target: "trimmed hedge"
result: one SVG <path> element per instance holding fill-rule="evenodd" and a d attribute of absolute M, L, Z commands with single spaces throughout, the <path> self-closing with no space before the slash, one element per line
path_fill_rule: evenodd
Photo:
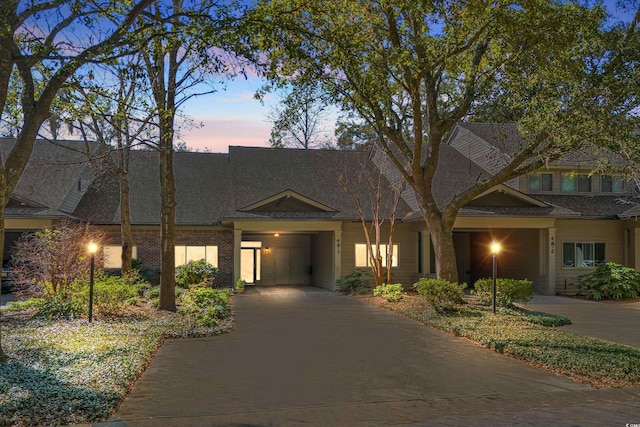
<path fill-rule="evenodd" d="M 460 285 L 449 282 L 443 279 L 421 278 L 414 286 L 419 295 L 423 296 L 435 311 L 440 314 L 455 311 L 459 305 L 464 304 L 464 289 L 465 285 Z"/>
<path fill-rule="evenodd" d="M 496 304 L 505 307 L 512 307 L 515 302 L 526 302 L 530 300 L 533 294 L 532 288 L 533 282 L 526 279 L 521 280 L 517 279 L 498 278 L 496 282 Z M 491 278 L 485 278 L 474 282 L 475 292 L 483 303 L 489 304 L 492 303 L 493 296 L 492 294 L 493 282 Z"/>

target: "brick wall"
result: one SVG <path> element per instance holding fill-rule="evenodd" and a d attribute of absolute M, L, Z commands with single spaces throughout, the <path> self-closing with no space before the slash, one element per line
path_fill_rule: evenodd
<path fill-rule="evenodd" d="M 175 245 L 214 245 L 218 247 L 218 265 L 219 271 L 215 281 L 217 286 L 233 286 L 233 232 L 229 230 L 214 230 L 206 228 L 176 229 Z M 142 261 L 144 266 L 151 269 L 159 269 L 161 248 L 160 229 L 133 229 L 133 242 L 137 249 L 137 258 Z M 120 245 L 120 232 L 112 231 L 107 233 L 106 243 Z"/>

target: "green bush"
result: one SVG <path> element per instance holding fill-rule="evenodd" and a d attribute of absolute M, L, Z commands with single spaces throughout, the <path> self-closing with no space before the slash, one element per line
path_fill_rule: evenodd
<path fill-rule="evenodd" d="M 80 317 L 88 308 L 88 299 L 86 305 L 82 303 L 82 298 L 66 298 L 61 295 L 55 295 L 44 298 L 42 302 L 34 316 L 51 320 L 56 319 L 72 319 Z"/>
<path fill-rule="evenodd" d="M 131 299 L 138 296 L 138 291 L 134 285 L 126 278 L 115 276 L 104 276 L 94 283 L 94 309 L 96 313 L 106 317 L 118 317 L 123 315 L 126 308 L 131 305 Z M 86 294 L 88 298 L 88 288 L 86 288 Z"/>
<path fill-rule="evenodd" d="M 587 290 L 587 296 L 592 299 L 596 300 L 605 299 L 625 299 L 636 298 L 640 292 L 640 273 L 634 270 L 612 262 L 600 266 L 594 271 L 580 277 L 580 288 Z"/>
<path fill-rule="evenodd" d="M 404 293 L 402 284 L 385 284 L 377 286 L 373 289 L 373 295 L 382 297 L 388 302 L 396 302 L 400 301 L 404 297 Z"/>
<path fill-rule="evenodd" d="M 200 287 L 193 288 L 186 292 L 182 297 L 179 312 L 184 315 L 191 317 L 196 321 L 204 326 L 214 327 L 219 325 L 219 320 L 226 318 L 231 314 L 230 307 L 230 289 L 216 289 Z"/>
<path fill-rule="evenodd" d="M 464 303 L 464 289 L 465 285 L 460 285 L 449 282 L 443 279 L 426 278 L 422 278 L 414 286 L 419 295 L 423 296 L 431 307 L 439 314 L 455 311 L 457 306 Z"/>
<path fill-rule="evenodd" d="M 359 270 L 355 270 L 343 278 L 336 281 L 337 286 L 339 291 L 347 293 L 359 295 L 368 293 L 370 289 L 369 283 L 365 280 L 361 278 L 363 272 Z"/>
<path fill-rule="evenodd" d="M 43 298 L 32 297 L 23 301 L 13 301 L 6 305 L 2 310 L 6 312 L 21 311 L 26 310 L 32 308 L 40 308 L 44 302 Z"/>
<path fill-rule="evenodd" d="M 204 284 L 205 286 L 212 287 L 216 275 L 219 269 L 203 260 L 193 260 L 184 265 L 180 266 L 176 270 L 176 285 L 184 288 L 188 288 L 193 285 Z"/>
<path fill-rule="evenodd" d="M 516 279 L 498 278 L 496 281 L 496 304 L 505 307 L 512 307 L 515 302 L 526 302 L 530 300 L 533 294 L 532 288 L 533 282 L 525 279 L 521 280 Z M 493 282 L 491 278 L 485 278 L 474 282 L 475 292 L 483 303 L 487 304 L 491 304 L 493 299 Z"/>

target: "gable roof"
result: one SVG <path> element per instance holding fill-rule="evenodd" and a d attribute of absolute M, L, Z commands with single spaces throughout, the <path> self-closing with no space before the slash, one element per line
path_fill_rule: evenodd
<path fill-rule="evenodd" d="M 176 183 L 176 213 L 178 225 L 215 225 L 221 220 L 235 220 L 267 217 L 277 219 L 355 219 L 359 218 L 353 199 L 339 186 L 338 178 L 345 170 L 360 167 L 360 162 L 375 168 L 366 152 L 355 151 L 278 149 L 242 147 L 231 146 L 228 153 L 206 153 L 176 152 L 174 158 L 174 168 Z M 130 199 L 132 224 L 158 224 L 160 203 L 159 161 L 157 153 L 150 151 L 133 151 L 131 155 L 131 164 L 129 178 L 131 194 Z M 109 172 L 96 179 L 79 204 L 75 214 L 94 223 L 115 224 L 119 222 L 119 189 L 116 177 Z M 283 209 L 274 207 L 280 198 L 288 199 Z M 400 207 L 401 216 L 411 209 L 403 202 Z M 369 197 L 365 188 L 359 188 L 359 193 L 364 198 Z"/>
<path fill-rule="evenodd" d="M 334 209 L 304 196 L 291 190 L 285 190 L 265 199 L 252 204 L 246 207 L 239 209 L 239 211 L 267 213 L 274 212 L 336 212 Z"/>

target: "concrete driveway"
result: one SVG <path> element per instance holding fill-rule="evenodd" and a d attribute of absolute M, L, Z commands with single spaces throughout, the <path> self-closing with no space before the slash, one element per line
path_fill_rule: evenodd
<path fill-rule="evenodd" d="M 236 330 L 228 335 L 199 339 L 170 340 L 164 344 L 147 370 L 107 425 L 127 426 L 300 425 L 485 425 L 514 425 L 520 420 L 527 424 L 584 425 L 579 420 L 618 422 L 640 422 L 639 390 L 596 390 L 516 361 L 462 339 L 455 338 L 360 301 L 318 289 L 305 287 L 263 289 L 235 297 Z"/>
<path fill-rule="evenodd" d="M 565 316 L 572 320 L 572 324 L 562 328 L 572 332 L 640 348 L 640 310 L 637 305 L 630 305 L 622 303 L 602 302 L 597 302 L 558 296 L 536 296 L 524 306 L 529 309 Z"/>

